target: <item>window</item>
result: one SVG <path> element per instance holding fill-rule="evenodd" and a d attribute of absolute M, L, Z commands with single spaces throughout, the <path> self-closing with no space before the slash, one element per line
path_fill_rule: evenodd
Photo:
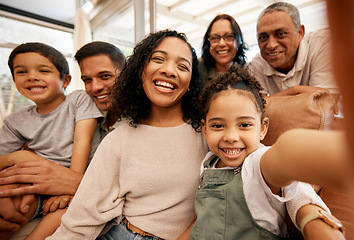
<path fill-rule="evenodd" d="M 2 124 L 3 118 L 7 115 L 23 107 L 34 104 L 29 100 L 28 100 L 19 93 L 17 91 L 13 83 L 11 74 L 7 63 L 9 54 L 19 44 L 27 42 L 42 42 L 52 46 L 63 53 L 67 58 L 70 67 L 72 70 L 72 64 L 76 64 L 73 60 L 73 35 L 72 33 L 45 27 L 34 24 L 0 16 L 0 96 L 0 127 Z"/>

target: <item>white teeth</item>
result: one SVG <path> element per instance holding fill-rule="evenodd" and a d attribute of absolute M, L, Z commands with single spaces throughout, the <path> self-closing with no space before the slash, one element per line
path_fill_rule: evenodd
<path fill-rule="evenodd" d="M 108 96 L 106 95 L 102 95 L 100 96 L 96 96 L 96 98 L 101 99 L 106 98 Z"/>
<path fill-rule="evenodd" d="M 228 154 L 233 155 L 240 153 L 242 150 L 243 149 L 232 150 L 228 150 L 224 149 L 224 152 Z"/>
<path fill-rule="evenodd" d="M 33 87 L 29 89 L 32 91 L 39 91 L 43 89 L 45 87 Z"/>
<path fill-rule="evenodd" d="M 160 86 L 169 88 L 174 89 L 174 86 L 170 83 L 162 81 L 156 81 L 155 84 L 156 86 Z"/>
<path fill-rule="evenodd" d="M 227 54 L 229 52 L 227 51 L 218 51 L 219 54 Z"/>
<path fill-rule="evenodd" d="M 274 56 L 279 55 L 281 53 L 279 52 L 275 53 L 270 53 L 267 55 Z"/>

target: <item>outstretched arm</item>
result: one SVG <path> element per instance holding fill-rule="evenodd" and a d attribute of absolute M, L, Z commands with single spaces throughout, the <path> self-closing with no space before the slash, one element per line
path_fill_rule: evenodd
<path fill-rule="evenodd" d="M 329 187 L 345 189 L 348 185 L 350 175 L 348 169 L 348 152 L 345 142 L 345 133 L 337 131 L 324 131 L 301 129 L 295 129 L 286 132 L 281 135 L 273 146 L 262 156 L 260 165 L 264 179 L 270 188 L 275 194 L 279 193 L 280 187 L 287 186 L 294 181 L 300 181 L 307 182 Z M 338 230 L 329 226 L 319 219 L 308 223 L 303 230 L 302 233 L 306 239 L 345 239 L 342 233 Z M 290 216 L 296 216 L 296 222 L 298 227 L 305 217 L 319 209 L 321 209 L 315 200 L 308 201 L 307 205 L 298 208 L 293 204 L 287 205 L 289 211 Z M 298 199 L 303 197 L 298 197 L 291 201 L 297 202 Z"/>
<path fill-rule="evenodd" d="M 261 170 L 266 182 L 272 186 L 280 187 L 289 185 L 295 180 L 336 188 L 345 188 L 350 175 L 348 171 L 348 151 L 345 139 L 345 133 L 337 131 L 323 131 L 300 129 L 295 129 L 286 132 L 280 136 L 274 145 L 262 156 L 261 163 Z"/>

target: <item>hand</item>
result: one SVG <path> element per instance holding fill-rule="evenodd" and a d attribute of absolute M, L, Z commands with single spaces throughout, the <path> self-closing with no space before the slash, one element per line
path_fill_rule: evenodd
<path fill-rule="evenodd" d="M 0 198 L 0 232 L 7 231 L 17 231 L 20 227 L 22 225 L 28 222 L 28 219 L 17 209 L 16 208 L 12 199 L 13 198 Z M 15 185 L 9 185 L 7 186 L 0 186 L 1 190 L 9 188 L 13 188 L 17 186 Z M 26 211 L 27 207 L 25 209 L 24 206 L 31 203 L 29 198 L 27 198 L 27 203 L 21 206 L 22 210 L 22 211 Z M 35 198 L 33 198 L 32 203 L 34 199 Z"/>
<path fill-rule="evenodd" d="M 343 233 L 338 230 L 331 227 L 322 220 L 320 219 L 315 219 L 317 220 L 310 221 L 304 228 L 303 234 L 304 238 L 304 239 L 317 240 L 341 240 L 339 239 L 345 240 Z M 300 208 L 297 214 L 296 219 L 298 226 L 304 218 L 306 216 L 310 213 L 322 209 L 316 205 L 309 204 Z"/>
<path fill-rule="evenodd" d="M 60 196 L 53 196 L 43 202 L 43 215 L 45 215 L 49 213 L 49 212 L 53 212 L 59 208 L 62 209 L 66 207 L 66 206 L 70 204 L 73 197 L 72 195 L 62 195 Z"/>
<path fill-rule="evenodd" d="M 301 85 L 297 85 L 292 87 L 266 97 L 267 98 L 283 96 L 291 96 L 300 94 L 305 93 L 309 93 L 317 91 L 327 92 L 332 98 L 335 103 L 336 103 L 334 111 L 334 114 L 338 114 L 338 108 L 337 104 L 340 96 L 339 94 L 331 94 L 329 90 L 326 88 L 317 87 L 313 86 Z"/>
<path fill-rule="evenodd" d="M 21 162 L 0 172 L 0 185 L 4 185 L 16 183 L 28 183 L 32 185 L 23 186 L 13 189 L 6 189 L 0 190 L 0 197 L 7 197 L 12 196 L 32 194 L 55 195 L 66 195 L 64 194 L 74 195 L 79 185 L 83 175 L 72 170 L 47 160 L 41 160 L 37 161 Z"/>
<path fill-rule="evenodd" d="M 277 96 L 286 95 L 295 95 L 303 93 L 308 93 L 313 92 L 318 90 L 323 91 L 330 93 L 328 89 L 319 87 L 303 85 L 298 85 L 294 86 L 285 90 L 279 92 L 275 94 L 271 95 L 272 96 L 279 95 Z"/>
<path fill-rule="evenodd" d="M 31 161 L 46 160 L 46 159 L 36 154 L 32 151 L 29 149 L 27 150 L 21 150 L 14 152 L 8 154 L 0 155 L 0 170 L 2 170 L 6 168 L 14 165 L 17 163 L 23 162 L 26 161 Z"/>

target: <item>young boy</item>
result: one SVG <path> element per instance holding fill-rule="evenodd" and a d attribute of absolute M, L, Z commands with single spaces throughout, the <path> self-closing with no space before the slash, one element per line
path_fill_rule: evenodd
<path fill-rule="evenodd" d="M 98 145 L 100 140 L 99 132 L 97 128 L 97 119 L 103 116 L 92 99 L 83 91 L 75 91 L 67 96 L 63 93 L 71 80 L 67 61 L 61 53 L 52 47 L 42 43 L 26 43 L 18 46 L 10 53 L 8 64 L 18 91 L 24 96 L 33 101 L 36 105 L 20 110 L 10 115 L 4 120 L 4 124 L 0 133 L 0 155 L 6 154 L 20 150 L 25 146 L 38 155 L 79 172 L 84 172 Z M 43 217 L 40 223 L 26 239 L 43 239 L 53 233 L 60 224 L 60 219 L 72 197 L 73 196 L 53 196 L 44 203 L 43 208 L 50 209 L 50 213 Z M 0 163 L 0 170 L 24 160 L 19 158 L 16 162 L 4 161 Z M 15 202 L 19 203 L 19 198 L 15 198 Z M 42 206 L 38 204 L 37 212 Z M 44 198 L 40 195 L 39 202 Z"/>

